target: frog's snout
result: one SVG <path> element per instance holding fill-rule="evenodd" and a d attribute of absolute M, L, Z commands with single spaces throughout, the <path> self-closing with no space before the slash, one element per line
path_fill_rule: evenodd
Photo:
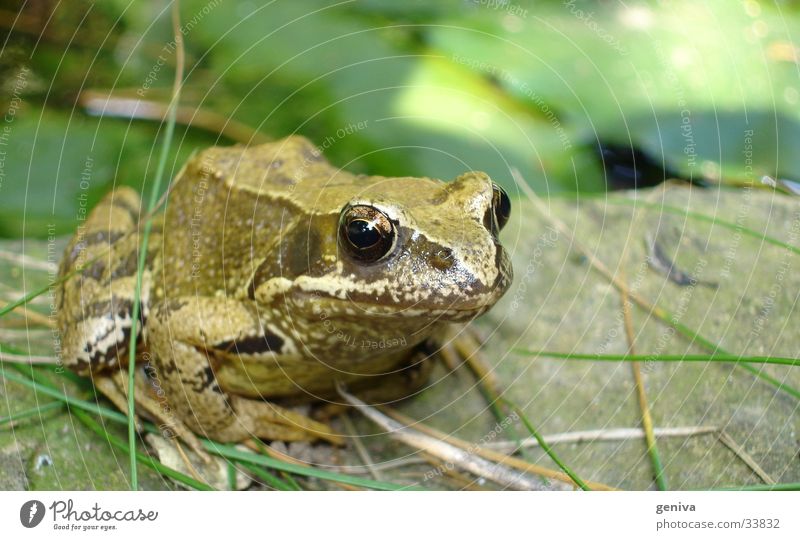
<path fill-rule="evenodd" d="M 460 263 L 454 266 L 452 270 L 444 272 L 452 290 L 459 291 L 445 299 L 452 314 L 457 320 L 466 319 L 477 316 L 491 308 L 509 289 L 513 278 L 513 270 L 510 257 L 499 242 L 494 242 L 474 256 L 462 258 Z M 490 248 L 494 248 L 494 252 L 490 252 Z"/>

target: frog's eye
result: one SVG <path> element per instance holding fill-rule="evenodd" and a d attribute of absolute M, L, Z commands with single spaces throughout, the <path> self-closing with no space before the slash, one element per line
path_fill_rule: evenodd
<path fill-rule="evenodd" d="M 357 205 L 346 208 L 341 214 L 339 226 L 339 232 L 340 242 L 348 253 L 355 259 L 365 262 L 376 262 L 390 251 L 394 243 L 395 231 L 393 224 L 385 214 L 374 207 L 363 205 Z"/>
<path fill-rule="evenodd" d="M 487 228 L 495 234 L 505 226 L 510 218 L 511 208 L 510 199 L 504 190 L 496 184 L 492 184 L 493 190 L 493 195 L 491 209 L 487 211 L 487 215 L 484 220 L 487 224 Z M 495 230 L 494 224 L 496 224 L 497 230 Z"/>

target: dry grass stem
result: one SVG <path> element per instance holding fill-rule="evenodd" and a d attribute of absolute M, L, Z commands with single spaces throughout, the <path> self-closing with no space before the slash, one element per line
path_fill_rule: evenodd
<path fill-rule="evenodd" d="M 603 442 L 638 439 L 642 439 L 646 437 L 645 431 L 640 428 L 613 428 L 570 432 L 543 436 L 544 440 L 549 444 L 569 443 L 573 444 L 580 443 Z M 653 428 L 654 435 L 658 437 L 687 437 L 719 433 L 719 428 L 715 427 L 695 426 L 693 427 Z M 515 452 L 521 447 L 538 447 L 540 443 L 533 437 L 522 440 L 520 445 L 513 441 L 502 441 L 487 443 L 484 447 L 507 453 Z"/>
<path fill-rule="evenodd" d="M 520 490 L 540 490 L 544 488 L 543 484 L 537 480 L 517 473 L 502 464 L 492 462 L 466 450 L 443 440 L 424 434 L 401 423 L 389 417 L 340 388 L 339 392 L 341 396 L 363 414 L 389 433 L 394 438 L 412 447 L 423 450 L 446 463 L 450 463 L 476 475 L 492 481 L 502 486 Z"/>

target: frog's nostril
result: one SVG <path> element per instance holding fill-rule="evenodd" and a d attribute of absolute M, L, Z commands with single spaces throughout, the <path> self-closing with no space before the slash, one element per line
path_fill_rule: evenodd
<path fill-rule="evenodd" d="M 454 259 L 453 255 L 452 250 L 446 248 L 440 249 L 440 250 L 431 256 L 431 265 L 435 268 L 442 271 L 450 269 L 454 263 Z"/>

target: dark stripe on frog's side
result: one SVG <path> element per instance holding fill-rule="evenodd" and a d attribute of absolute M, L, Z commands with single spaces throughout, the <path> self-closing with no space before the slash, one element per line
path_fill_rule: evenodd
<path fill-rule="evenodd" d="M 191 386 L 192 391 L 199 394 L 208 389 L 218 394 L 223 394 L 222 390 L 219 385 L 212 367 L 209 365 L 203 369 L 201 377 L 191 379 L 187 380 L 183 379 L 184 384 Z M 203 349 L 197 348 L 198 351 L 204 354 Z"/>
<path fill-rule="evenodd" d="M 280 353 L 284 343 L 284 339 L 279 336 L 272 334 L 266 334 L 259 336 L 255 336 L 234 340 L 222 342 L 215 344 L 213 348 L 218 351 L 226 353 L 230 353 L 234 352 L 238 354 L 256 355 L 270 353 Z"/>
<path fill-rule="evenodd" d="M 109 276 L 109 282 L 123 277 L 135 276 L 138 269 L 138 263 L 139 255 L 138 250 L 131 250 L 128 254 L 121 259 L 118 264 L 115 265 Z M 154 254 L 151 251 L 148 255 L 146 265 L 152 260 Z"/>
<path fill-rule="evenodd" d="M 125 318 L 126 315 L 132 314 L 133 309 L 132 300 L 127 298 L 122 298 L 114 296 L 109 300 L 96 302 L 83 311 L 84 319 L 95 317 Z M 140 315 L 143 324 L 145 318 Z"/>

